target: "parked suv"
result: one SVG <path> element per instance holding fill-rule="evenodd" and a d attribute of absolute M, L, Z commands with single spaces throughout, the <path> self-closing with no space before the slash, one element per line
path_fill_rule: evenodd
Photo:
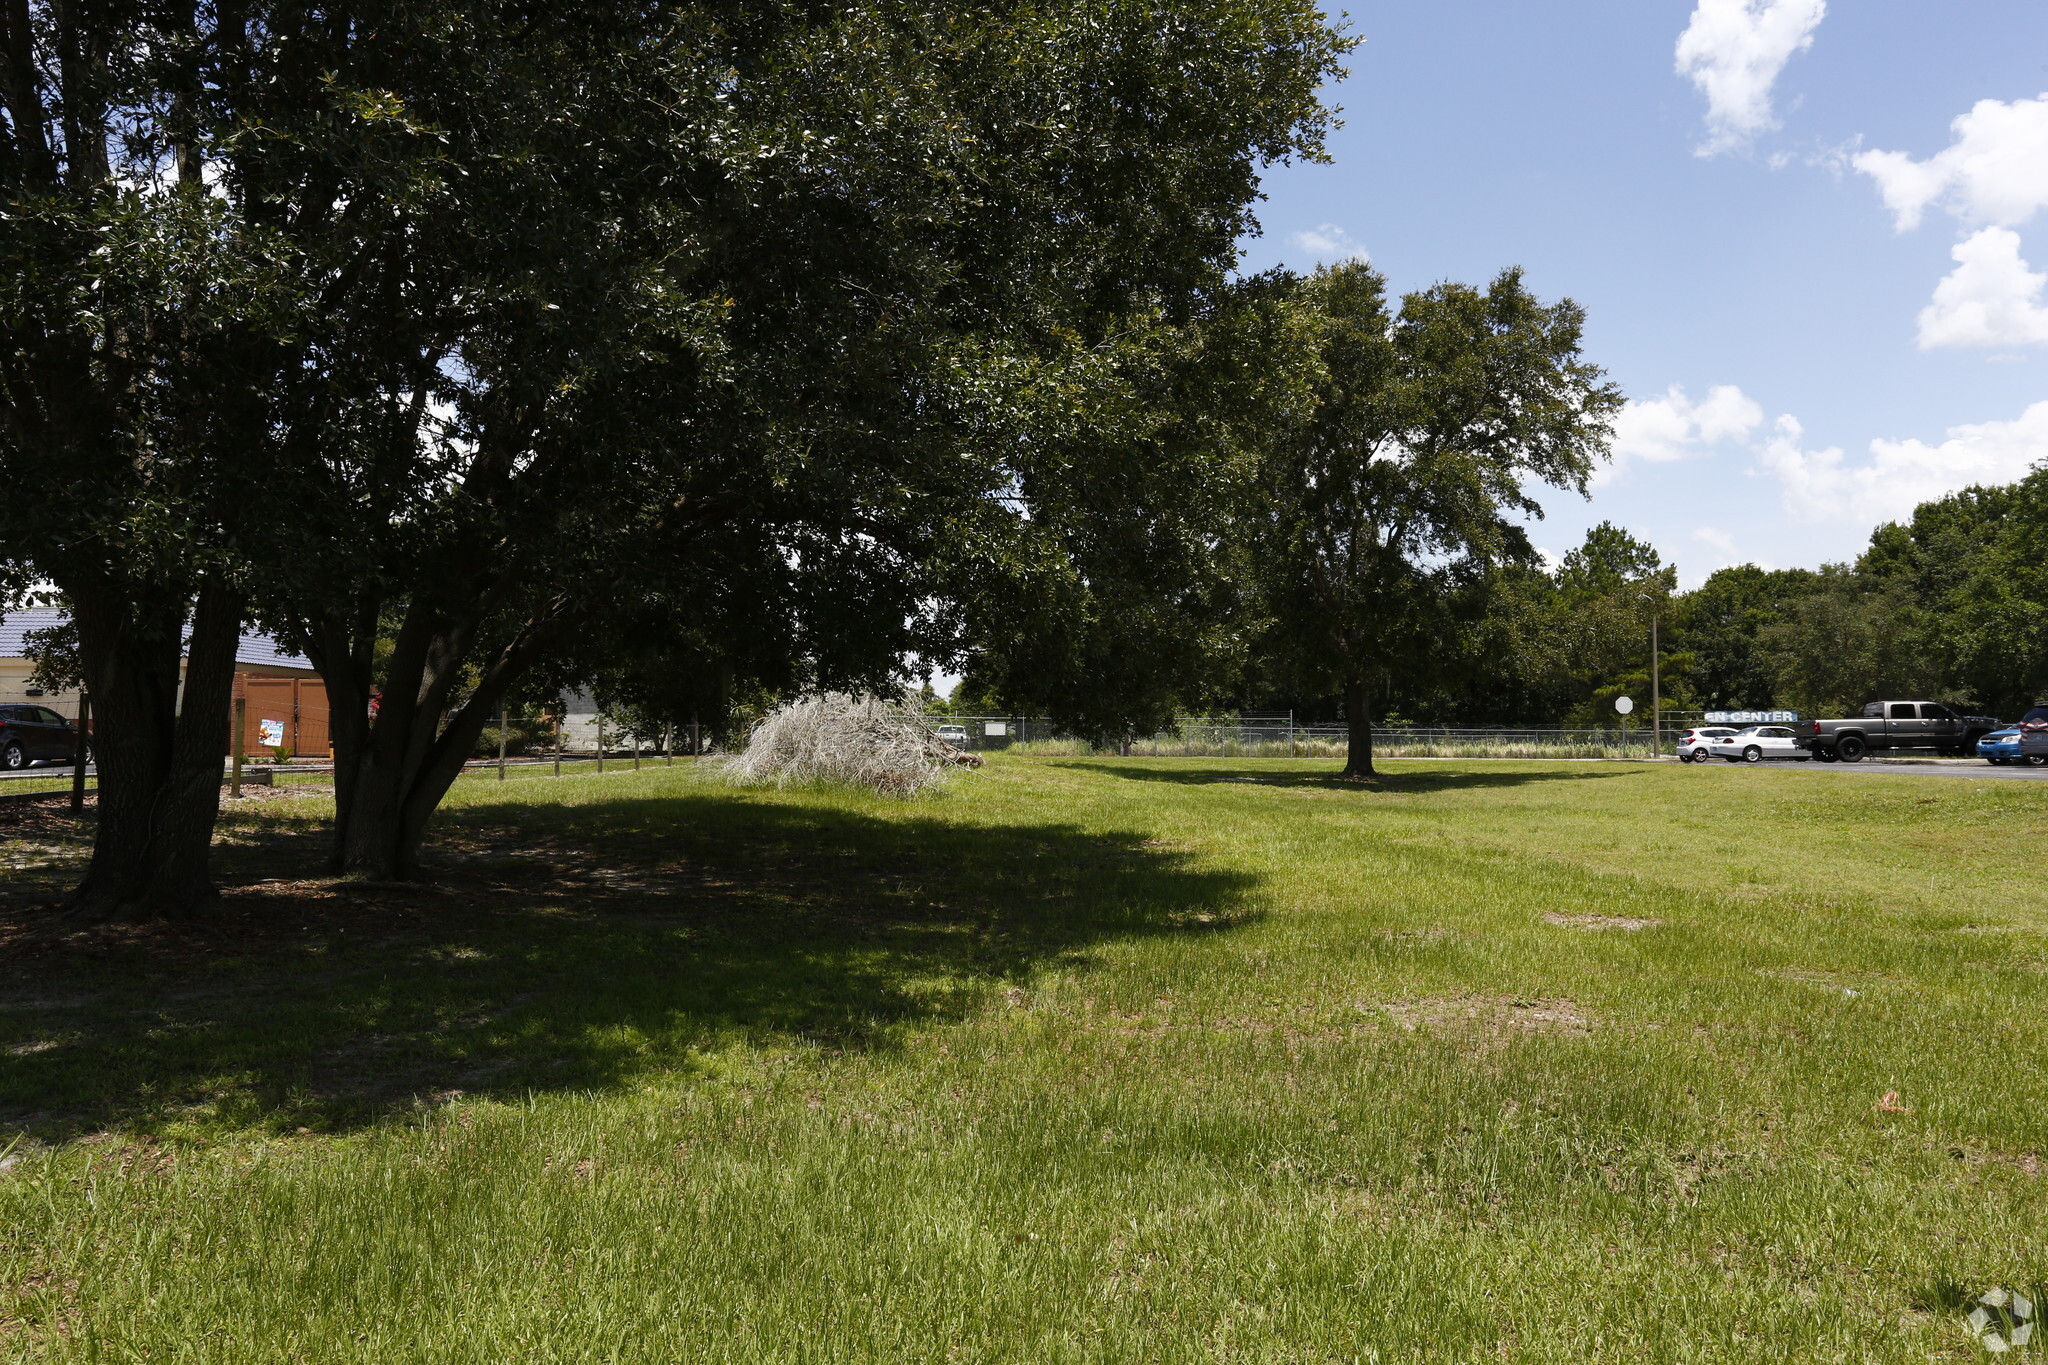
<path fill-rule="evenodd" d="M 1859 762 L 1867 752 L 1906 749 L 1925 749 L 1956 757 L 1974 752 L 1977 739 L 2002 727 L 1994 718 L 1959 715 L 1942 704 L 1920 701 L 1884 701 L 1867 704 L 1860 717 L 1812 721 L 1810 732 L 1798 738 L 1798 744 L 1823 761 Z"/>
<path fill-rule="evenodd" d="M 56 712 L 45 707 L 30 705 L 0 705 L 0 770 L 15 771 L 40 761 L 72 761 L 76 751 L 76 728 Z"/>
<path fill-rule="evenodd" d="M 2020 736 L 2019 754 L 2021 761 L 2036 766 L 2048 766 L 2048 701 L 2036 705 L 2028 711 L 2019 724 Z"/>

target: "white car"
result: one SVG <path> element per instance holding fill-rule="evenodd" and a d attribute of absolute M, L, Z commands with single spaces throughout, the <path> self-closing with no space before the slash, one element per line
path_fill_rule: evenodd
<path fill-rule="evenodd" d="M 1677 750 L 1679 758 L 1684 762 L 1704 762 L 1712 756 L 1712 744 L 1715 739 L 1738 733 L 1733 727 L 1698 727 L 1686 730 L 1679 740 Z"/>
<path fill-rule="evenodd" d="M 1808 761 L 1813 755 L 1796 744 L 1793 731 L 1783 726 L 1752 726 L 1730 735 L 1715 736 L 1708 748 L 1712 755 L 1733 762 L 1756 763 L 1771 759 Z"/>
<path fill-rule="evenodd" d="M 958 724 L 943 724 L 937 727 L 937 739 L 965 750 L 969 744 L 969 735 L 965 726 Z"/>

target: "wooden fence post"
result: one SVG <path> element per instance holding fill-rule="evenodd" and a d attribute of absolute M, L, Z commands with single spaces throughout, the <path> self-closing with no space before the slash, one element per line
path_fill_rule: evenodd
<path fill-rule="evenodd" d="M 74 751 L 74 770 L 70 806 L 74 814 L 82 813 L 84 805 L 85 779 L 90 750 L 89 730 L 90 724 L 90 695 L 81 689 L 79 695 L 79 701 Z"/>
<path fill-rule="evenodd" d="M 247 698 L 243 696 L 234 698 L 234 734 L 232 752 L 231 796 L 240 797 L 242 789 L 242 774 L 245 757 L 245 741 Z"/>
<path fill-rule="evenodd" d="M 506 776 L 506 711 L 502 703 L 498 714 L 497 737 L 497 776 L 499 781 L 504 781 Z"/>

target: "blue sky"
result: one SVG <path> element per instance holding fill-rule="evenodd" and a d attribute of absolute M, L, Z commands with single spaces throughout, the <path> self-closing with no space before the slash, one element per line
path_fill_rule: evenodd
<path fill-rule="evenodd" d="M 1273 168 L 1265 180 L 1264 235 L 1245 244 L 1247 270 L 1366 254 L 1400 291 L 1447 279 L 1480 282 L 1516 263 L 1541 295 L 1574 297 L 1589 310 L 1587 349 L 1633 400 L 1619 427 L 1615 461 L 1587 500 L 1551 495 L 1535 541 L 1561 555 L 1597 520 L 1613 519 L 1655 543 L 1690 586 L 1724 563 L 1806 566 L 1854 557 L 1877 522 L 1907 515 L 1916 502 L 1974 482 L 2010 482 L 2048 454 L 2048 2 L 2030 0 L 1410 0 L 1356 5 L 1348 22 L 1366 41 L 1329 97 L 1346 111 L 1327 164 Z"/>

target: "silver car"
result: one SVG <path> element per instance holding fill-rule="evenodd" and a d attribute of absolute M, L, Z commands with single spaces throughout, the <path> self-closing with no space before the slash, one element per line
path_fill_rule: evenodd
<path fill-rule="evenodd" d="M 1752 726 L 1729 735 L 1719 736 L 1712 740 L 1710 748 L 1713 755 L 1729 762 L 1758 763 L 1768 759 L 1805 761 L 1812 756 L 1798 745 L 1793 730 L 1782 726 Z"/>

